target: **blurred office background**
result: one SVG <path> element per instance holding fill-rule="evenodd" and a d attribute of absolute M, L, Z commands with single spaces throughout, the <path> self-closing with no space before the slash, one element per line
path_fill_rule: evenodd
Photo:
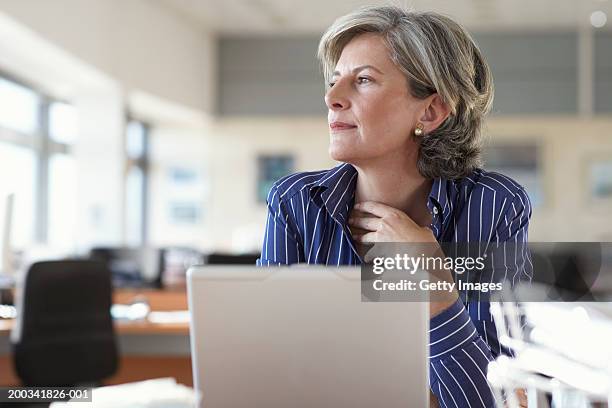
<path fill-rule="evenodd" d="M 317 39 L 334 18 L 359 6 L 359 1 L 319 2 L 274 1 L 117 0 L 1 0 L 0 5 L 0 191 L 16 193 L 12 245 L 17 251 L 43 247 L 65 252 L 83 252 L 94 246 L 186 246 L 206 251 L 251 252 L 260 249 L 266 209 L 263 198 L 271 180 L 285 172 L 326 168 L 335 164 L 327 157 L 327 129 L 322 80 L 315 57 Z M 606 19 L 612 11 L 611 1 L 466 1 L 407 2 L 418 9 L 430 9 L 449 14 L 468 27 L 483 50 L 494 72 L 496 89 L 494 109 L 487 126 L 487 167 L 511 174 L 527 187 L 535 205 L 530 234 L 532 240 L 612 240 L 612 224 L 608 219 L 612 205 L 612 26 Z"/>
<path fill-rule="evenodd" d="M 0 0 L 0 207 L 9 193 L 14 194 L 10 247 L 12 263 L 89 254 L 91 250 L 104 257 L 105 249 L 178 248 L 179 264 L 187 258 L 196 263 L 211 254 L 252 254 L 260 249 L 266 214 L 265 196 L 272 182 L 288 172 L 329 168 L 335 164 L 327 155 L 328 134 L 323 80 L 315 56 L 320 34 L 338 17 L 365 3 L 353 0 L 300 2 L 283 0 Z M 470 29 L 492 67 L 496 88 L 494 108 L 486 127 L 485 167 L 508 174 L 527 187 L 534 206 L 529 238 L 534 241 L 612 241 L 612 0 L 437 0 L 394 3 L 446 13 Z M 184 299 L 172 308 L 185 307 Z M 178 348 L 187 351 L 184 341 Z"/>

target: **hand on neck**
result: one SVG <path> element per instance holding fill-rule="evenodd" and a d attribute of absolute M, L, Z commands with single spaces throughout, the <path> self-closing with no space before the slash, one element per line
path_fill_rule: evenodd
<path fill-rule="evenodd" d="M 423 219 L 428 212 L 426 205 L 433 181 L 425 178 L 419 173 L 416 167 L 416 158 L 408 160 L 404 157 L 399 160 L 377 160 L 366 163 L 354 165 L 358 172 L 356 189 L 355 202 L 374 201 L 382 203 L 401 210 L 417 221 L 427 222 Z"/>

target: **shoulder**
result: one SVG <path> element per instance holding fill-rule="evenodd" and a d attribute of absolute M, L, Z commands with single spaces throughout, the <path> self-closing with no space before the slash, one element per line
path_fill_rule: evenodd
<path fill-rule="evenodd" d="M 294 173 L 281 178 L 274 183 L 268 195 L 268 203 L 270 204 L 281 201 L 285 201 L 291 199 L 293 196 L 306 188 L 313 186 L 319 183 L 323 180 L 330 170 L 320 170 L 318 171 L 311 171 Z"/>
<path fill-rule="evenodd" d="M 524 187 L 510 177 L 500 173 L 487 171 L 480 169 L 475 169 L 471 174 L 459 180 L 463 184 L 471 185 L 474 192 L 478 192 L 483 189 L 494 192 L 506 197 L 513 198 L 525 191 Z"/>
<path fill-rule="evenodd" d="M 483 170 L 484 169 L 475 169 L 471 174 L 461 179 L 457 180 L 460 184 L 465 186 L 470 195 L 477 194 L 482 196 L 487 195 L 495 195 L 499 201 L 505 200 L 509 203 L 523 207 L 530 210 L 531 206 L 528 195 L 524 187 L 515 180 L 508 176 L 501 173 Z"/>

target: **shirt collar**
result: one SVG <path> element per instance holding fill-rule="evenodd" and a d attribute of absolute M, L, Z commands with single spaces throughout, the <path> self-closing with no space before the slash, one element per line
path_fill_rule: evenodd
<path fill-rule="evenodd" d="M 319 180 L 310 187 L 311 196 L 322 189 L 320 196 L 324 205 L 332 217 L 345 223 L 353 200 L 356 186 L 357 172 L 353 166 L 347 163 L 342 163 L 323 174 Z M 449 195 L 449 185 L 453 182 L 443 178 L 435 178 L 429 196 L 428 208 L 435 213 L 441 214 L 441 220 L 443 224 L 451 213 L 453 208 L 453 201 Z"/>
<path fill-rule="evenodd" d="M 319 181 L 314 184 L 310 190 L 312 194 L 320 189 L 322 190 L 320 197 L 331 217 L 345 224 L 348 217 L 348 213 L 353 200 L 356 186 L 357 172 L 353 166 L 347 163 L 342 163 L 323 174 Z"/>
<path fill-rule="evenodd" d="M 450 196 L 449 187 L 453 181 L 438 177 L 434 179 L 429 196 L 428 208 L 435 214 L 441 214 L 441 220 L 443 224 L 452 212 L 453 208 L 453 201 Z"/>

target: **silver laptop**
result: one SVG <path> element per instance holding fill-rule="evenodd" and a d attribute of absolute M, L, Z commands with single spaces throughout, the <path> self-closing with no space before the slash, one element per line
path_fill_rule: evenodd
<path fill-rule="evenodd" d="M 208 408 L 343 407 L 427 407 L 429 402 L 428 371 L 428 303 L 361 302 L 359 268 L 335 268 L 298 266 L 277 268 L 259 268 L 251 266 L 208 266 L 191 268 L 188 272 L 188 292 L 191 323 L 191 344 L 194 385 L 200 401 L 199 406 Z"/>

